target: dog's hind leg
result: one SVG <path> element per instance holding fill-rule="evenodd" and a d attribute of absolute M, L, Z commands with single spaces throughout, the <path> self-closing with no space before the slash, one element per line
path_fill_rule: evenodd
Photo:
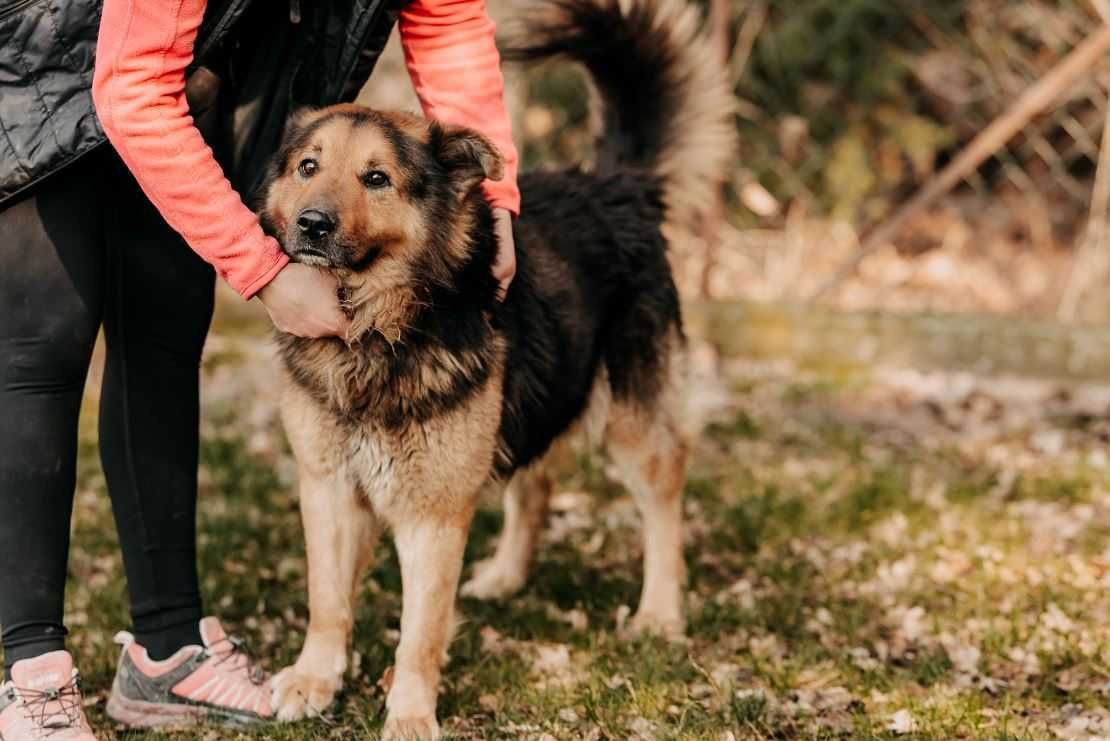
<path fill-rule="evenodd" d="M 341 686 L 348 662 L 349 641 L 353 624 L 354 605 L 361 578 L 371 561 L 380 530 L 378 522 L 355 488 L 341 476 L 314 476 L 302 466 L 300 500 L 308 560 L 309 604 L 310 620 L 303 648 L 297 662 L 276 676 L 273 683 L 273 704 L 279 719 L 288 721 L 321 714 L 330 705 Z"/>
<path fill-rule="evenodd" d="M 545 521 L 553 484 L 540 463 L 517 473 L 504 490 L 504 524 L 493 556 L 475 564 L 472 577 L 461 587 L 460 593 L 465 596 L 485 600 L 505 598 L 519 591 L 525 584 L 529 567 Z"/>
<path fill-rule="evenodd" d="M 641 600 L 631 626 L 635 632 L 651 632 L 671 636 L 681 635 L 684 629 L 682 598 L 684 575 L 682 532 L 682 498 L 688 445 L 673 400 L 678 396 L 668 391 L 646 409 L 639 402 L 614 400 L 607 432 L 607 448 L 622 481 L 633 495 L 643 518 L 644 571 Z"/>

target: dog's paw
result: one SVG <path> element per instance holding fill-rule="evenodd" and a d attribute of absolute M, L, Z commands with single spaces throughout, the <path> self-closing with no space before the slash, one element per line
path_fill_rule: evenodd
<path fill-rule="evenodd" d="M 465 597 L 469 597 L 481 600 L 493 600 L 506 598 L 516 593 L 524 586 L 526 579 L 526 572 L 518 566 L 509 567 L 491 558 L 476 563 L 474 567 L 473 576 L 460 587 L 460 594 Z"/>
<path fill-rule="evenodd" d="M 415 718 L 395 718 L 391 713 L 387 718 L 381 737 L 383 741 L 430 741 L 440 738 L 440 727 L 434 715 Z"/>
<path fill-rule="evenodd" d="M 294 665 L 281 671 L 272 679 L 272 696 L 271 703 L 277 718 L 282 721 L 294 721 L 309 717 L 320 716 L 332 703 L 342 683 L 342 676 L 320 677 L 298 672 Z"/>
<path fill-rule="evenodd" d="M 660 613 L 639 611 L 630 621 L 626 629 L 627 636 L 633 638 L 650 635 L 662 637 L 668 640 L 679 642 L 685 640 L 685 621 L 681 613 L 669 612 Z"/>

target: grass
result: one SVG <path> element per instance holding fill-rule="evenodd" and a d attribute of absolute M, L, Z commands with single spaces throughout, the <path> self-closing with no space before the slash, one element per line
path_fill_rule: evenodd
<path fill-rule="evenodd" d="M 1103 536 L 1110 522 L 1105 471 L 1082 458 L 1094 445 L 1088 421 L 1062 429 L 1068 442 L 1046 454 L 1030 443 L 1032 433 L 1078 416 L 1027 416 L 984 437 L 980 424 L 953 404 L 943 423 L 933 421 L 936 399 L 910 398 L 875 379 L 845 385 L 816 372 L 747 376 L 740 366 L 729 380 L 739 391 L 700 441 L 686 488 L 689 641 L 621 640 L 615 627 L 638 597 L 641 552 L 635 510 L 628 497 L 606 479 L 604 459 L 587 455 L 567 466 L 550 527 L 529 584 L 520 596 L 500 604 L 461 601 L 464 622 L 453 645 L 438 711 L 445 730 L 459 738 L 658 739 L 803 738 L 1039 739 L 1110 731 L 1110 715 L 1101 710 L 1110 687 L 1110 598 L 1105 587 L 1110 561 Z M 294 660 L 307 619 L 304 554 L 289 455 L 272 410 L 270 362 L 251 340 L 222 337 L 207 376 L 201 467 L 201 583 L 208 607 L 247 638 L 265 664 L 274 670 Z M 114 729 L 102 711 L 118 654 L 110 636 L 127 625 L 126 589 L 103 478 L 97 463 L 92 405 L 81 432 L 81 458 L 67 615 L 94 722 L 107 739 L 166 738 Z M 382 671 L 392 663 L 401 607 L 397 561 L 387 543 L 365 585 L 357 616 L 353 666 L 346 688 L 327 718 L 250 734 L 220 729 L 172 734 L 172 738 L 372 739 L 383 721 Z M 479 512 L 467 553 L 471 561 L 490 552 L 501 518 L 495 506 Z"/>

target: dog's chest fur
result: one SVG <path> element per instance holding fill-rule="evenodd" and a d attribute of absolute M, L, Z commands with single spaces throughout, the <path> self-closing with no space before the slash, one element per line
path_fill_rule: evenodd
<path fill-rule="evenodd" d="M 503 342 L 490 331 L 477 342 L 452 346 L 434 337 L 419 338 L 392 345 L 377 335 L 370 335 L 358 345 L 349 347 L 337 340 L 310 340 L 283 334 L 278 338 L 284 363 L 293 381 L 333 415 L 348 424 L 373 424 L 388 430 L 426 422 L 463 404 L 489 379 L 495 366 L 504 360 Z"/>
<path fill-rule="evenodd" d="M 394 352 L 384 341 L 350 349 L 335 341 L 309 341 L 283 337 L 279 339 L 287 373 L 286 428 L 299 461 L 320 461 L 321 470 L 346 477 L 383 517 L 399 508 L 436 506 L 436 499 L 476 489 L 489 477 L 500 428 L 504 346 L 495 336 L 483 348 L 455 353 L 436 343 Z"/>

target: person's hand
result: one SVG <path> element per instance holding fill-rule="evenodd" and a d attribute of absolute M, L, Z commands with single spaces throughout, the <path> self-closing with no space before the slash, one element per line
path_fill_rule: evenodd
<path fill-rule="evenodd" d="M 503 302 L 516 271 L 515 247 L 512 229 L 511 212 L 503 208 L 495 208 L 493 212 L 495 220 L 495 232 L 498 242 L 498 252 L 493 267 L 493 275 L 499 281 L 498 300 Z"/>
<path fill-rule="evenodd" d="M 349 325 L 349 320 L 340 309 L 338 295 L 338 284 L 335 277 L 317 268 L 296 263 L 290 263 L 284 268 L 257 295 L 266 308 L 275 326 L 283 332 L 306 338 L 318 338 L 334 336 L 345 338 Z"/>

